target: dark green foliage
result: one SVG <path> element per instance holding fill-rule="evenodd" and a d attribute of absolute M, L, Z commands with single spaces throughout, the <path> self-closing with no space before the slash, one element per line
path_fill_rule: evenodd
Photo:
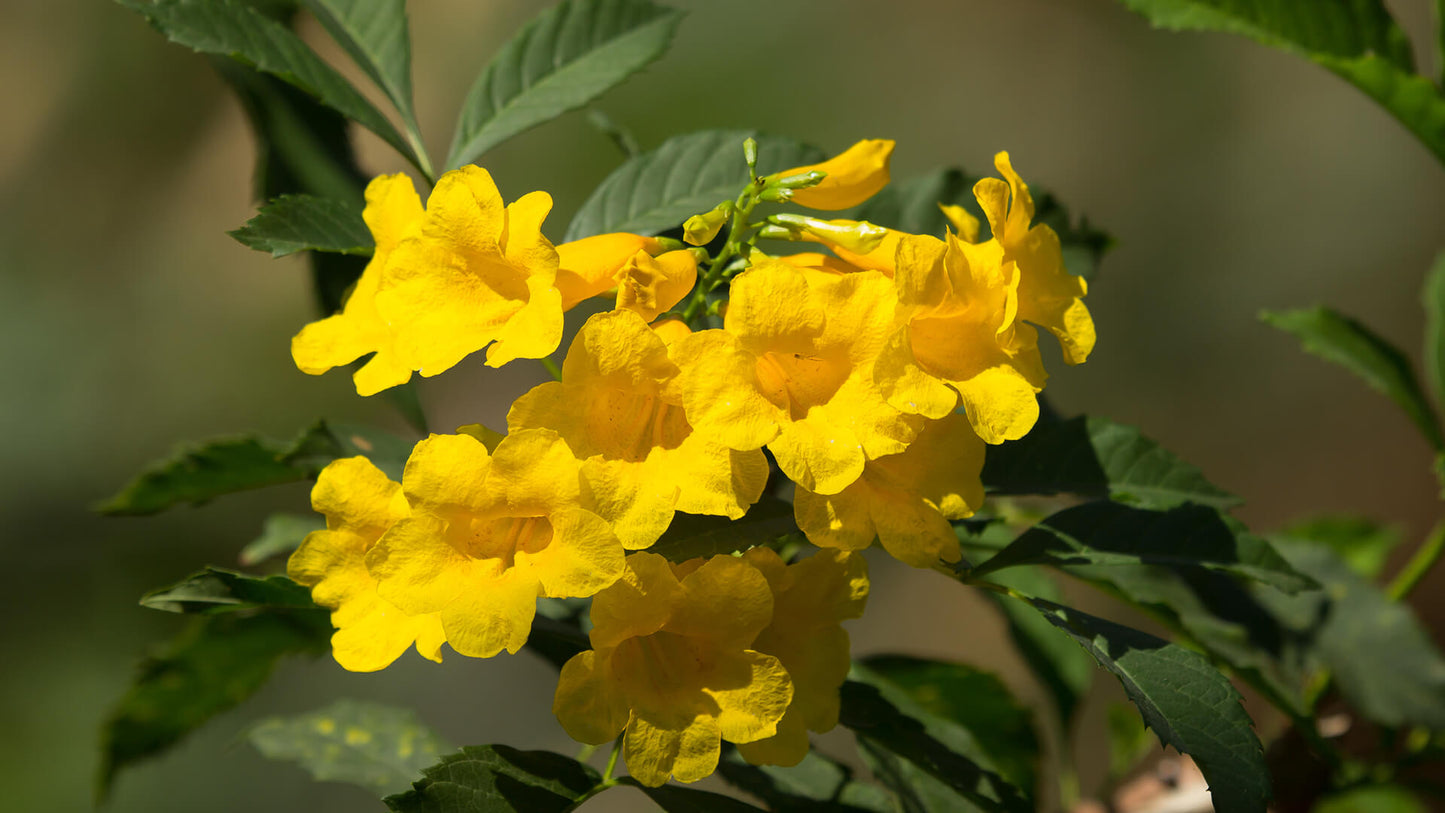
<path fill-rule="evenodd" d="M 694 558 L 741 551 L 759 545 L 766 545 L 797 531 L 792 504 L 765 494 L 741 519 L 733 520 L 721 516 L 697 515 L 677 513 L 667 531 L 648 551 L 667 557 L 671 561 L 678 563 Z"/>
<path fill-rule="evenodd" d="M 892 795 L 880 787 L 854 780 L 850 768 L 813 750 L 798 765 L 790 767 L 748 765 L 731 745 L 725 742 L 717 773 L 726 781 L 760 799 L 775 813 L 892 813 L 897 809 Z"/>
<path fill-rule="evenodd" d="M 654 787 L 648 787 L 626 776 L 620 782 L 640 790 L 666 813 L 758 813 L 759 808 L 730 797 L 702 790 L 671 784 Z"/>
<path fill-rule="evenodd" d="M 198 505 L 218 496 L 239 491 L 298 481 L 315 471 L 281 460 L 289 446 L 252 435 L 218 439 L 179 448 L 172 457 L 152 464 L 121 491 L 98 506 L 97 510 L 106 515 L 141 515 L 152 514 L 183 503 Z"/>
<path fill-rule="evenodd" d="M 370 256 L 374 249 L 374 241 L 362 216 L 359 204 L 300 194 L 281 196 L 269 202 L 241 228 L 228 233 L 237 241 L 255 250 L 270 252 L 274 258 L 308 250 L 366 256 Z"/>
<path fill-rule="evenodd" d="M 386 94 L 401 114 L 409 129 L 416 130 L 412 99 L 411 66 L 411 48 L 404 0 L 305 0 L 306 7 L 322 24 L 331 36 Z"/>
<path fill-rule="evenodd" d="M 309 589 L 285 576 L 258 577 L 210 566 L 174 585 L 149 592 L 141 598 L 140 605 L 153 609 L 184 614 L 227 612 L 258 608 L 313 609 L 317 606 L 312 602 Z"/>
<path fill-rule="evenodd" d="M 601 780 L 598 774 L 588 766 L 558 754 L 541 751 L 522 751 L 501 744 L 465 747 L 424 771 L 424 778 L 413 783 L 413 789 L 384 799 L 388 808 L 397 813 L 559 813 L 569 809 Z"/>
<path fill-rule="evenodd" d="M 364 456 L 392 479 L 400 482 L 404 468 L 415 442 L 377 429 L 344 423 L 332 424 L 322 419 L 307 430 L 284 452 L 283 460 L 289 464 L 317 472 L 332 460 L 355 456 Z"/>

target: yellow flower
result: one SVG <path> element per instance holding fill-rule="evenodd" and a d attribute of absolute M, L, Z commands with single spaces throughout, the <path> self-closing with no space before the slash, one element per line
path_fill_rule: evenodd
<path fill-rule="evenodd" d="M 798 525 L 812 543 L 821 547 L 858 550 L 868 547 L 876 537 L 892 556 L 914 567 L 924 568 L 960 560 L 959 542 L 949 521 L 971 516 L 983 500 L 984 492 L 980 477 L 985 449 L 964 415 L 953 413 L 938 421 L 930 421 L 904 453 L 869 460 L 860 479 L 836 495 L 818 495 L 799 487 L 795 494 L 794 507 Z"/>
<path fill-rule="evenodd" d="M 1047 380 L 1038 351 L 1036 330 L 1018 320 L 1019 269 L 1013 261 L 1004 262 L 1002 246 L 995 240 L 970 245 L 950 233 L 943 241 L 929 236 L 907 236 L 899 244 L 895 277 L 901 327 L 889 338 L 876 363 L 876 380 L 890 404 L 907 413 L 939 419 L 951 413 L 960 400 L 976 432 L 985 442 L 995 444 L 1024 436 L 1038 419 L 1037 394 Z"/>
<path fill-rule="evenodd" d="M 872 139 L 859 141 L 843 153 L 821 163 L 798 167 L 775 174 L 769 178 L 784 178 L 814 171 L 827 173 L 818 185 L 793 191 L 791 202 L 808 208 L 833 211 L 850 208 L 863 202 L 881 190 L 890 181 L 889 162 L 896 142 L 886 139 Z"/>
<path fill-rule="evenodd" d="M 1077 364 L 1085 361 L 1094 347 L 1096 336 L 1093 321 L 1081 299 L 1087 292 L 1087 282 L 1082 278 L 1071 274 L 1064 268 L 1058 235 L 1046 224 L 1030 225 L 1035 212 L 1034 203 L 1027 186 L 1012 167 L 1007 151 L 995 155 L 995 167 L 1008 181 L 991 178 L 982 179 L 975 186 L 975 195 L 989 221 L 995 239 L 1002 243 L 1005 262 L 1015 262 L 1019 269 L 1018 304 L 1019 318 L 1048 329 L 1059 339 L 1066 363 Z"/>
<path fill-rule="evenodd" d="M 620 310 L 593 315 L 577 335 L 564 362 L 562 381 L 541 384 L 515 401 L 507 418 L 512 433 L 540 427 L 554 429 L 582 461 L 583 504 L 609 521 L 625 547 L 635 549 L 651 546 L 671 523 L 675 510 L 740 518 L 759 497 L 769 474 L 762 451 L 734 451 L 692 430 L 673 385 L 679 372 L 663 340 L 635 312 Z"/>
<path fill-rule="evenodd" d="M 591 639 L 593 649 L 576 655 L 562 667 L 553 710 L 568 734 L 583 743 L 604 744 L 624 731 L 623 754 L 630 774 L 642 784 L 655 787 L 673 777 L 682 782 L 698 781 L 715 771 L 722 739 L 741 744 L 773 736 L 793 697 L 793 684 L 778 658 L 755 651 L 750 646 L 773 618 L 774 601 L 767 578 L 748 560 L 724 555 L 674 566 L 656 554 L 638 553 L 628 556 L 623 577 L 593 598 Z"/>
<path fill-rule="evenodd" d="M 306 326 L 292 341 L 292 356 L 299 369 L 308 374 L 318 375 L 370 353 L 376 354 L 353 375 L 358 394 L 368 396 L 409 380 L 412 367 L 396 350 L 393 332 L 377 311 L 376 296 L 384 268 L 397 244 L 420 228 L 424 215 L 420 200 L 409 178 L 401 174 L 376 177 L 368 185 L 365 193 L 366 203 L 363 215 L 375 241 L 375 251 L 340 313 Z"/>
<path fill-rule="evenodd" d="M 610 233 L 591 237 L 557 246 L 560 262 L 556 285 L 561 292 L 564 310 L 569 310 L 583 300 L 616 289 L 615 308 L 635 310 L 648 322 L 672 308 L 692 290 L 697 278 L 697 260 L 693 252 L 685 249 L 659 253 L 660 246 L 655 239 L 627 233 Z"/>
<path fill-rule="evenodd" d="M 723 330 L 705 330 L 677 342 L 672 353 L 683 371 L 677 383 L 688 419 L 695 429 L 734 449 L 746 450 L 768 445 L 784 473 L 804 487 L 820 493 L 837 493 L 862 474 L 865 459 L 901 452 L 914 437 L 922 421 L 889 405 L 873 381 L 873 362 L 894 325 L 895 294 L 892 282 L 874 270 L 848 273 L 798 268 L 783 260 L 759 257 L 755 265 L 733 279 Z"/>
<path fill-rule="evenodd" d="M 552 431 L 537 429 L 508 435 L 490 456 L 482 442 L 469 435 L 433 435 L 417 444 L 407 463 L 402 485 L 413 514 L 397 522 L 368 554 L 366 562 L 381 596 L 411 614 L 437 613 L 452 648 L 468 656 L 489 657 L 504 649 L 514 654 L 527 640 L 538 596 L 575 597 L 591 595 L 614 581 L 622 571 L 623 550 L 604 519 L 580 507 L 578 463 L 568 446 Z"/>
<path fill-rule="evenodd" d="M 863 615 L 869 589 L 865 558 L 843 551 L 821 551 L 802 561 L 788 566 L 771 548 L 755 547 L 743 556 L 765 575 L 773 592 L 774 608 L 771 624 L 753 641 L 753 650 L 777 657 L 794 683 L 793 699 L 772 737 L 738 745 L 740 754 L 752 764 L 797 765 L 809 752 L 808 731 L 827 732 L 837 725 L 839 714 L 839 690 L 850 668 L 849 637 L 840 622 Z"/>
<path fill-rule="evenodd" d="M 558 265 L 557 252 L 539 229 L 553 202 L 545 192 L 533 192 L 504 207 L 499 191 L 486 171 L 474 165 L 443 174 L 429 198 L 419 233 L 400 242 L 386 262 L 375 306 L 395 334 L 396 347 L 412 368 L 429 377 L 447 370 L 472 353 L 487 347 L 486 363 L 496 368 L 516 358 L 542 358 L 557 349 L 562 333 L 561 296 L 554 286 Z"/>
<path fill-rule="evenodd" d="M 312 492 L 313 509 L 326 515 L 328 529 L 310 533 L 288 561 L 288 575 L 297 582 L 310 587 L 315 603 L 333 609 L 331 620 L 337 631 L 332 637 L 333 655 L 340 665 L 351 671 L 376 671 L 389 665 L 413 643 L 423 657 L 441 662 L 440 646 L 446 641 L 440 620 L 435 614 L 408 615 L 377 594 L 376 583 L 366 569 L 365 554 L 390 527 L 411 513 L 400 487 L 362 456 L 333 461 L 322 471 Z"/>

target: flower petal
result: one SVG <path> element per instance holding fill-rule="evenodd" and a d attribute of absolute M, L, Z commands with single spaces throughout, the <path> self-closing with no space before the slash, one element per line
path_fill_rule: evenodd
<path fill-rule="evenodd" d="M 526 643 L 535 612 L 538 587 L 537 580 L 513 567 L 495 578 L 476 580 L 470 588 L 462 592 L 441 610 L 440 617 L 449 644 L 459 653 L 472 657 L 490 657 L 504 650 L 514 654 Z"/>
<path fill-rule="evenodd" d="M 612 529 L 604 519 L 588 511 L 574 508 L 551 514 L 548 518 L 552 529 L 552 538 L 545 548 L 534 554 L 519 551 L 516 556 L 519 567 L 529 565 L 543 587 L 543 595 L 558 598 L 591 596 L 620 578 L 624 565 L 623 549 Z"/>
<path fill-rule="evenodd" d="M 623 572 L 619 579 L 594 597 L 591 610 L 594 626 L 589 635 L 595 650 L 608 650 L 627 638 L 649 635 L 661 629 L 671 616 L 675 607 L 683 599 L 683 588 L 666 559 L 656 554 L 641 552 L 626 556 Z"/>
<path fill-rule="evenodd" d="M 820 210 L 840 210 L 856 206 L 880 191 L 890 181 L 889 162 L 896 142 L 886 139 L 860 140 L 844 152 L 822 163 L 798 167 L 779 173 L 773 177 L 786 177 L 813 171 L 827 172 L 826 177 L 817 186 L 795 190 L 791 201 L 797 205 Z"/>
<path fill-rule="evenodd" d="M 605 660 L 600 666 L 596 651 L 588 650 L 574 656 L 562 667 L 554 699 L 553 712 L 569 736 L 580 742 L 593 745 L 599 745 L 613 740 L 627 726 L 629 711 L 621 691 L 605 666 Z"/>

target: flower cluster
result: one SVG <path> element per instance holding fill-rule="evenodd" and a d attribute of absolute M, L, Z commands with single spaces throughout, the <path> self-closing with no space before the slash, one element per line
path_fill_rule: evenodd
<path fill-rule="evenodd" d="M 341 313 L 306 327 L 292 343 L 299 368 L 313 374 L 374 354 L 354 375 L 362 395 L 443 371 L 484 348 L 488 366 L 553 354 L 561 343 L 563 312 L 588 298 L 607 297 L 612 307 L 587 319 L 566 353 L 558 380 L 535 387 L 511 404 L 506 436 L 468 428 L 418 442 L 398 485 L 361 457 L 335 461 L 321 474 L 312 496 L 329 527 L 310 536 L 291 559 L 290 574 L 333 612 L 335 658 L 349 670 L 383 669 L 410 646 L 439 661 L 441 643 L 475 658 L 516 651 L 527 641 L 538 597 L 592 597 L 590 644 L 562 669 L 554 710 L 569 735 L 588 744 L 621 738 L 630 773 L 644 784 L 698 780 L 714 771 L 724 738 L 753 763 L 795 764 L 807 753 L 808 732 L 832 729 L 850 656 L 841 621 L 861 615 L 869 584 L 860 551 L 877 539 L 891 556 L 919 568 L 960 559 L 951 521 L 970 516 L 984 500 L 980 476 L 986 445 L 1023 437 L 1039 417 L 1037 395 L 1045 381 L 1036 325 L 1057 336 L 1068 364 L 1084 362 L 1095 343 L 1082 280 L 1065 271 L 1057 234 L 1033 220 L 1034 202 L 1003 152 L 995 160 L 1003 179 L 985 178 L 974 189 L 983 221 L 955 204 L 942 207 L 954 227 L 942 236 L 906 234 L 865 223 L 782 213 L 753 222 L 759 203 L 783 201 L 826 212 L 855 207 L 888 184 L 892 141 L 870 139 L 828 161 L 752 179 L 737 199 L 688 221 L 682 234 L 698 247 L 732 224 L 717 255 L 664 237 L 609 233 L 555 246 L 540 231 L 552 200 L 536 191 L 506 206 L 487 172 L 472 166 L 442 176 L 424 207 L 406 177 L 381 176 L 368 187 L 365 217 L 376 251 Z M 768 489 L 772 464 L 790 481 L 797 528 L 822 551 L 789 564 L 769 546 L 677 563 L 649 551 L 680 513 L 741 520 Z M 795 240 L 828 250 L 770 256 L 755 248 L 759 236 Z"/>

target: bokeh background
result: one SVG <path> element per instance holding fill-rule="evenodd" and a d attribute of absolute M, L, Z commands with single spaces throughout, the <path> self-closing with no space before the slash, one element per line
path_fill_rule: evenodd
<path fill-rule="evenodd" d="M 690 11 L 671 54 L 597 104 L 651 147 L 675 132 L 712 127 L 758 127 L 840 150 L 863 136 L 896 138 L 895 178 L 954 163 L 984 172 L 995 150 L 1010 149 L 1020 172 L 1117 237 L 1088 301 L 1100 330 L 1098 353 L 1081 369 L 1052 364 L 1054 404 L 1137 425 L 1248 501 L 1240 516 L 1262 529 L 1325 510 L 1386 518 L 1416 541 L 1439 514 L 1428 449 L 1394 406 L 1257 321 L 1259 309 L 1323 303 L 1343 308 L 1419 357 L 1422 322 L 1417 291 L 1425 269 L 1445 242 L 1445 173 L 1420 144 L 1363 96 L 1314 65 L 1234 37 L 1159 33 L 1109 0 L 744 0 L 671 0 Z M 289 361 L 289 337 L 314 314 L 303 260 L 270 260 L 224 235 L 251 215 L 252 142 L 240 109 L 202 58 L 166 42 L 128 10 L 96 0 L 5 0 L 0 5 L 0 536 L 4 610 L 0 633 L 0 778 L 8 810 L 65 811 L 90 807 L 100 719 L 126 686 L 141 652 L 179 629 L 180 619 L 136 606 L 138 595 L 209 563 L 228 565 L 272 509 L 304 510 L 304 485 L 245 494 L 147 519 L 104 520 L 87 509 L 179 441 L 251 430 L 284 439 L 318 416 L 396 425 L 384 404 L 356 398 L 344 373 L 308 378 Z M 453 655 L 439 668 L 410 655 L 380 675 L 348 675 L 328 660 L 286 662 L 257 699 L 215 721 L 177 750 L 120 776 L 110 811 L 376 810 L 381 805 L 350 786 L 313 784 L 297 767 L 263 761 L 237 735 L 257 716 L 307 711 L 342 695 L 412 705 L 453 742 L 573 749 L 550 715 L 551 669 L 527 654 L 478 662 Z M 876 560 L 871 614 L 851 627 L 857 652 L 902 651 L 967 660 L 1001 671 L 1027 700 L 1042 698 L 1006 647 L 988 605 L 946 581 Z M 544 3 L 420 0 L 411 4 L 417 107 L 433 153 L 444 152 L 459 101 L 486 59 Z M 484 157 L 507 197 L 546 188 L 557 201 L 548 229 L 555 239 L 591 188 L 621 160 L 609 140 L 572 113 Z M 499 373 L 469 363 L 420 387 L 435 426 L 501 421 L 508 401 L 541 375 L 519 364 Z M 1424 53 L 1430 26 L 1427 0 L 1389 1 Z M 357 135 L 368 170 L 403 168 L 377 140 Z M 1423 611 L 1442 628 L 1439 573 L 1418 591 Z M 1101 683 L 1084 721 L 1096 729 L 1114 686 Z M 1101 748 L 1072 745 L 1097 774 Z M 1119 608 L 1091 597 L 1089 607 L 1117 616 Z M 613 810 L 647 804 L 623 795 Z"/>

